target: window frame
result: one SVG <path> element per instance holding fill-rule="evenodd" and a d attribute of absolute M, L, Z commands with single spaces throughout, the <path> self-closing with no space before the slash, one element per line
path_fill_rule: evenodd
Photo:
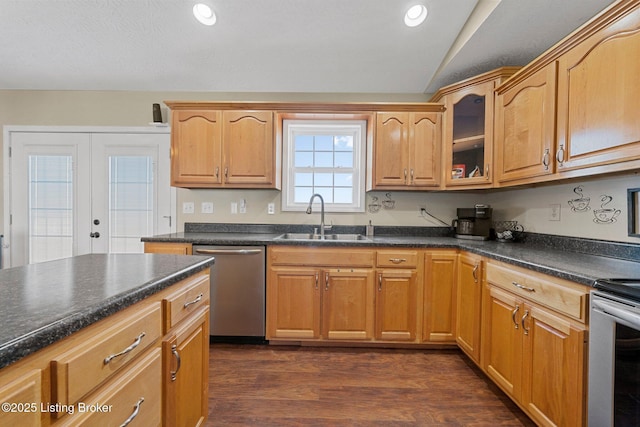
<path fill-rule="evenodd" d="M 335 114 L 332 118 L 317 118 L 283 117 L 281 121 L 283 146 L 282 200 L 281 207 L 282 211 L 296 212 L 305 211 L 308 205 L 308 200 L 298 204 L 294 202 L 295 192 L 295 180 L 294 175 L 297 170 L 292 166 L 295 158 L 295 148 L 293 138 L 294 133 L 316 129 L 318 134 L 334 133 L 341 129 L 349 129 L 354 132 L 360 137 L 354 137 L 354 147 L 353 151 L 354 167 L 347 170 L 353 171 L 353 202 L 349 204 L 336 203 L 325 201 L 325 212 L 346 213 L 365 212 L 365 194 L 367 159 L 367 143 L 370 136 L 370 121 L 368 117 L 348 115 L 348 117 L 335 118 Z M 318 169 L 328 172 L 329 168 L 316 168 L 312 167 L 307 168 L 311 172 Z M 339 166 L 331 170 L 340 170 Z"/>

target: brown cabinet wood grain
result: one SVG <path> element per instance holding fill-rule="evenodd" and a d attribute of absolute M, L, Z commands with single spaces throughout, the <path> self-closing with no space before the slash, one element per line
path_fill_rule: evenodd
<path fill-rule="evenodd" d="M 456 250 L 433 250 L 425 253 L 424 266 L 424 285 L 423 304 L 424 309 L 422 340 L 426 342 L 454 343 L 456 339 L 455 327 L 456 313 L 456 295 L 457 261 L 458 254 Z"/>
<path fill-rule="evenodd" d="M 458 258 L 457 282 L 456 297 L 456 341 L 458 345 L 476 364 L 480 365 L 481 323 L 481 317 L 483 278 L 483 261 L 481 257 L 467 253 L 461 253 Z"/>
<path fill-rule="evenodd" d="M 374 144 L 374 172 L 373 189 L 394 189 L 398 190 L 428 188 L 438 188 L 440 181 L 441 112 L 377 112 L 376 117 L 376 130 Z"/>

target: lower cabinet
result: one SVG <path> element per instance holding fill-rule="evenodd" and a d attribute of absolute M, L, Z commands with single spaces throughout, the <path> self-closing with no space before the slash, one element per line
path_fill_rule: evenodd
<path fill-rule="evenodd" d="M 424 260 L 424 284 L 423 307 L 424 307 L 422 340 L 426 342 L 455 343 L 456 289 L 456 278 L 458 254 L 457 250 L 433 250 L 425 253 Z"/>
<path fill-rule="evenodd" d="M 528 413 L 537 424 L 547 426 L 581 426 L 585 424 L 586 360 L 586 326 L 582 323 L 544 306 L 547 300 L 551 303 L 557 298 L 566 302 L 578 294 L 563 294 L 560 288 L 550 289 L 549 283 L 517 275 L 511 280 L 518 291 L 531 292 L 533 299 L 541 299 L 541 303 L 504 289 L 503 271 L 493 270 L 489 264 L 483 309 L 483 367 L 488 376 Z"/>
<path fill-rule="evenodd" d="M 164 396 L 164 426 L 198 426 L 204 424 L 208 415 L 209 335 L 209 306 L 204 306 L 173 328 L 167 338 L 162 342 L 164 366 L 163 370 Z"/>
<path fill-rule="evenodd" d="M 456 303 L 456 318 L 455 327 L 457 344 L 476 364 L 480 365 L 481 321 L 481 315 L 483 279 L 483 261 L 481 257 L 467 253 L 460 253 L 458 260 L 457 278 Z"/>
<path fill-rule="evenodd" d="M 275 268 L 269 274 L 267 297 L 268 302 L 267 329 L 267 339 L 283 338 L 292 339 L 365 340 L 373 339 L 374 315 L 374 274 L 372 269 L 335 268 L 309 268 L 305 269 Z"/>
<path fill-rule="evenodd" d="M 41 370 L 37 369 L 33 369 L 18 375 L 12 375 L 2 379 L 0 383 L 0 402 L 4 404 L 8 403 L 14 407 L 3 408 L 0 412 L 0 426 L 13 426 L 36 427 L 42 425 L 41 420 L 42 391 L 41 384 Z"/>

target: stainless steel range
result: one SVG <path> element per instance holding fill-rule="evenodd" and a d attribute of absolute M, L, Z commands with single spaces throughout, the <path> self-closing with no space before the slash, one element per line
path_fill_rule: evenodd
<path fill-rule="evenodd" d="M 640 426 L 640 279 L 600 279 L 595 282 L 596 291 L 592 291 L 591 298 L 589 352 L 589 377 L 588 416 L 589 426 L 605 427 L 610 426 Z"/>

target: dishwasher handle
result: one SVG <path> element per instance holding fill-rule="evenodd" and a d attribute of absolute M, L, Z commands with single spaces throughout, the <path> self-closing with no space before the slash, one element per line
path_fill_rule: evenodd
<path fill-rule="evenodd" d="M 195 252 L 199 254 L 216 255 L 251 255 L 260 254 L 262 251 L 262 249 L 195 249 Z"/>

